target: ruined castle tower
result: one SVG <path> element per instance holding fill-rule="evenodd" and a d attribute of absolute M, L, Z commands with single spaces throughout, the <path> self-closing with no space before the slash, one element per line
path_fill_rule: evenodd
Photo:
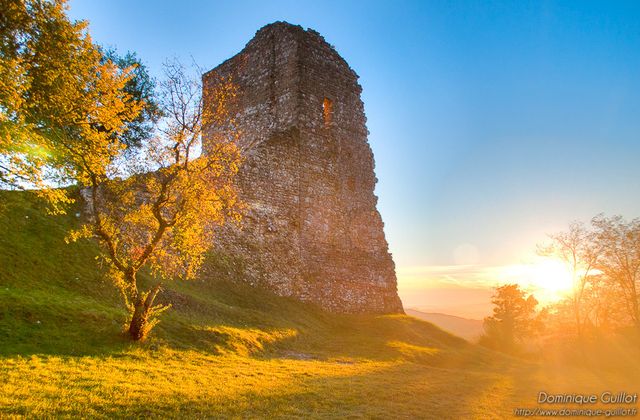
<path fill-rule="evenodd" d="M 239 195 L 249 207 L 240 228 L 228 225 L 221 234 L 217 246 L 218 251 L 228 255 L 241 269 L 241 277 L 251 283 L 266 286 L 279 294 L 317 303 L 329 311 L 391 313 L 404 311 L 397 292 L 394 264 L 383 231 L 383 223 L 376 207 L 374 164 L 373 155 L 367 140 L 368 135 L 358 76 L 318 32 L 278 21 L 263 27 L 242 51 L 203 76 L 204 92 L 220 77 L 230 77 L 239 88 L 236 123 L 241 133 L 241 145 L 245 150 L 245 160 L 238 176 Z M 210 127 L 204 142 L 204 151 L 216 135 Z"/>

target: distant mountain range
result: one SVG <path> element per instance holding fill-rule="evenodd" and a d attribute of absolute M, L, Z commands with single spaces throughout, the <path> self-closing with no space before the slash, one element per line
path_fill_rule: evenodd
<path fill-rule="evenodd" d="M 406 314 L 431 323 L 446 331 L 472 342 L 476 342 L 483 332 L 483 320 L 470 319 L 439 313 L 432 313 L 424 312 L 414 309 L 405 309 Z"/>

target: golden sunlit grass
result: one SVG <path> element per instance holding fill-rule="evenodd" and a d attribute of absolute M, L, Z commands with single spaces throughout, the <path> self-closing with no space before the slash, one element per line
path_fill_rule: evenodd
<path fill-rule="evenodd" d="M 275 359 L 232 356 L 217 356 L 187 350 L 177 351 L 162 349 L 157 351 L 137 350 L 124 355 L 71 357 L 41 356 L 20 357 L 4 359 L 0 365 L 0 401 L 1 413 L 34 416 L 66 415 L 71 416 L 166 417 L 205 416 L 257 417 L 292 416 L 341 418 L 346 416 L 393 418 L 508 418 L 514 408 L 535 406 L 537 391 L 552 390 L 556 392 L 601 392 L 605 389 L 625 389 L 633 391 L 635 384 L 631 378 L 623 383 L 619 377 L 607 378 L 578 369 L 544 369 L 531 365 L 516 367 L 503 366 L 496 370 L 458 369 L 442 369 L 401 359 L 389 361 L 355 360 L 350 361 Z"/>
<path fill-rule="evenodd" d="M 27 194 L 1 194 L 6 205 L 0 226 L 0 416 L 49 417 L 246 417 L 399 418 L 510 418 L 514 408 L 534 406 L 538 390 L 575 392 L 613 390 L 637 391 L 638 358 L 625 347 L 605 346 L 600 353 L 585 354 L 580 365 L 568 364 L 564 349 L 552 351 L 548 361 L 541 364 L 518 360 L 471 345 L 431 325 L 406 316 L 351 316 L 331 315 L 304 304 L 241 285 L 224 284 L 213 280 L 171 285 L 170 292 L 180 297 L 180 303 L 164 316 L 148 341 L 136 345 L 125 338 L 121 331 L 126 312 L 112 286 L 103 282 L 92 258 L 96 250 L 86 245 L 62 243 L 65 231 L 76 222 L 75 216 L 46 217 Z"/>

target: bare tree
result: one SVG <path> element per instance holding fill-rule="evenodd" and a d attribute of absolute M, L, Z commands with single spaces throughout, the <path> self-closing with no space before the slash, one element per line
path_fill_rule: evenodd
<path fill-rule="evenodd" d="M 568 266 L 572 276 L 572 286 L 571 303 L 577 334 L 581 336 L 585 309 L 583 303 L 584 294 L 591 275 L 593 274 L 599 257 L 601 253 L 601 246 L 594 239 L 593 233 L 581 222 L 572 222 L 569 227 L 568 231 L 550 235 L 551 243 L 537 247 L 540 255 L 558 258 Z"/>
<path fill-rule="evenodd" d="M 630 320 L 624 307 L 624 299 L 619 285 L 597 270 L 599 273 L 590 276 L 587 286 L 584 291 L 582 302 L 584 310 L 584 319 L 583 326 L 589 323 L 593 330 L 597 332 L 610 331 L 622 325 L 628 325 Z"/>
<path fill-rule="evenodd" d="M 598 260 L 597 267 L 609 280 L 615 282 L 621 289 L 625 307 L 635 327 L 640 331 L 640 299 L 638 292 L 640 277 L 640 219 L 634 219 L 628 223 L 622 216 L 606 217 L 600 214 L 591 221 L 595 231 L 595 239 L 601 247 L 601 256 Z"/>

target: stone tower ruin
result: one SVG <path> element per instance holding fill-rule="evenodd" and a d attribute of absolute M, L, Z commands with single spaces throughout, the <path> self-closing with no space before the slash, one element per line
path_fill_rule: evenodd
<path fill-rule="evenodd" d="M 229 77 L 238 87 L 235 122 L 241 134 L 240 145 L 245 151 L 245 159 L 237 179 L 241 199 L 249 206 L 240 228 L 226 225 L 218 238 L 217 251 L 226 255 L 241 269 L 240 277 L 251 283 L 265 286 L 279 294 L 313 302 L 330 311 L 351 312 L 396 313 L 404 311 L 397 293 L 395 269 L 383 231 L 383 222 L 376 208 L 374 160 L 367 138 L 368 133 L 358 76 L 318 32 L 282 22 L 263 26 L 240 53 L 203 75 L 203 88 L 206 92 L 221 77 Z M 216 133 L 209 127 L 203 143 L 205 152 Z"/>

